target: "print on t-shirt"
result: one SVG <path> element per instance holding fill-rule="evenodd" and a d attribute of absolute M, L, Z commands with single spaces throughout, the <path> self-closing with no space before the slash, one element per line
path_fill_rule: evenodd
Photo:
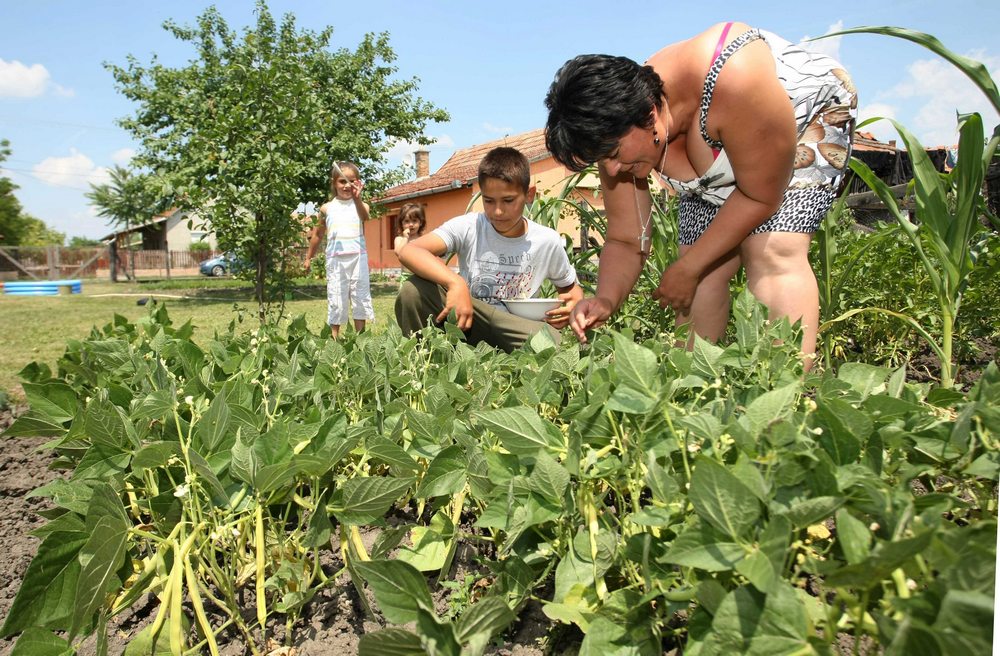
<path fill-rule="evenodd" d="M 514 254 L 498 254 L 492 251 L 481 254 L 475 261 L 479 272 L 470 282 L 470 293 L 473 298 L 493 304 L 505 300 L 530 297 L 532 290 L 533 269 L 530 252 L 521 251 Z"/>

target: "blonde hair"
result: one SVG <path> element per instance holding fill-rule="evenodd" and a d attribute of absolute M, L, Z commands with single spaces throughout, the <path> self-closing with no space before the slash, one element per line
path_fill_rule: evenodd
<path fill-rule="evenodd" d="M 356 164 L 350 161 L 344 160 L 340 161 L 334 161 L 331 166 L 329 177 L 329 181 L 330 193 L 332 197 L 336 196 L 335 182 L 338 177 L 344 176 L 345 170 L 353 172 L 356 179 L 360 179 L 360 172 Z"/>

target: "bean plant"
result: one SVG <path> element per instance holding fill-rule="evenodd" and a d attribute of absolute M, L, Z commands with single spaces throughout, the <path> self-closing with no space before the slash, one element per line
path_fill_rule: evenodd
<path fill-rule="evenodd" d="M 889 653 L 909 653 L 918 645 L 929 653 L 982 652 L 990 646 L 996 532 L 1000 371 L 991 365 L 967 395 L 906 381 L 904 371 L 848 362 L 837 372 L 803 375 L 793 328 L 743 293 L 734 305 L 734 341 L 724 348 L 696 339 L 692 351 L 670 347 L 674 339 L 637 340 L 633 333 L 602 330 L 588 346 L 554 345 L 544 333 L 513 354 L 466 345 L 455 326 L 407 339 L 394 329 L 332 341 L 310 331 L 302 320 L 249 332 L 230 330 L 196 346 L 191 325 L 174 326 L 162 305 L 136 324 L 120 319 L 69 345 L 55 372 L 38 363 L 22 371 L 31 410 L 8 429 L 6 438 L 45 434 L 69 476 L 32 493 L 50 499 L 49 523 L 35 533 L 43 540 L 1 630 L 4 636 L 20 634 L 15 653 L 75 653 L 84 637 L 96 632 L 100 654 L 110 618 L 151 599 L 155 619 L 133 639 L 131 650 L 210 653 L 234 641 L 259 654 L 273 635 L 291 645 L 325 587 L 354 586 L 364 610 L 386 626 L 362 637 L 361 654 L 481 654 L 533 602 L 552 620 L 582 632 L 581 653 L 655 654 L 680 646 L 688 653 L 828 653 L 843 635 L 874 640 Z M 483 583 L 470 591 L 454 564 L 460 552 Z M 432 601 L 436 593 L 453 595 L 446 614 Z"/>

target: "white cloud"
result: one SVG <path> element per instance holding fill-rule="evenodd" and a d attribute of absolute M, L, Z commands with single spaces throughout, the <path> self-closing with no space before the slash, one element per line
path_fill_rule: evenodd
<path fill-rule="evenodd" d="M 112 153 L 111 158 L 113 162 L 122 166 L 127 165 L 137 152 L 131 148 L 122 148 Z"/>
<path fill-rule="evenodd" d="M 910 100 L 907 104 L 914 107 L 912 114 L 906 117 L 906 125 L 925 146 L 949 145 L 957 142 L 957 113 L 979 112 L 982 116 L 987 133 L 993 125 L 1000 123 L 1000 118 L 983 93 L 956 67 L 942 59 L 916 60 L 907 69 L 906 77 L 892 88 L 879 96 Z M 987 55 L 982 51 L 967 55 L 984 64 L 994 79 L 1000 76 L 1000 57 Z"/>
<path fill-rule="evenodd" d="M 490 133 L 498 134 L 503 135 L 507 135 L 511 134 L 514 130 L 510 127 L 502 127 L 496 126 L 490 123 L 486 122 L 482 126 L 484 130 Z"/>
<path fill-rule="evenodd" d="M 96 166 L 90 158 L 72 148 L 71 155 L 64 157 L 50 157 L 35 165 L 32 170 L 35 177 L 52 186 L 63 187 L 83 188 L 89 184 L 100 184 L 109 182 L 108 168 Z"/>
<path fill-rule="evenodd" d="M 858 111 L 858 123 L 873 117 L 898 119 L 898 109 L 891 104 L 875 102 L 861 105 Z M 879 141 L 899 140 L 898 135 L 890 121 L 877 121 L 861 128 L 861 131 L 872 133 Z"/>
<path fill-rule="evenodd" d="M 73 90 L 54 83 L 47 69 L 41 64 L 35 64 L 28 66 L 17 60 L 7 61 L 0 59 L 0 97 L 15 97 L 26 98 L 42 96 L 48 89 L 60 96 L 74 96 Z"/>
<path fill-rule="evenodd" d="M 840 36 L 828 38 L 823 38 L 817 41 L 807 41 L 812 38 L 807 35 L 802 40 L 799 45 L 811 52 L 827 55 L 840 62 L 840 46 L 843 37 Z M 828 28 L 825 34 L 831 34 L 843 30 L 843 21 L 839 20 Z"/>
<path fill-rule="evenodd" d="M 436 140 L 433 144 L 425 146 L 409 141 L 396 141 L 387 153 L 387 157 L 390 163 L 401 163 L 413 167 L 413 152 L 419 148 L 423 148 L 433 153 L 443 154 L 445 158 L 440 158 L 436 165 L 432 156 L 431 165 L 432 171 L 441 165 L 454 149 L 454 141 L 449 135 L 430 137 Z"/>

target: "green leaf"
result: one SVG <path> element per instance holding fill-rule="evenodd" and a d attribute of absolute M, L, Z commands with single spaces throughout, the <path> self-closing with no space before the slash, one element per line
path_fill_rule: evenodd
<path fill-rule="evenodd" d="M 422 609 L 417 609 L 417 629 L 427 652 L 435 656 L 460 656 L 462 649 L 455 635 L 454 626 L 451 622 L 440 622 L 433 613 Z"/>
<path fill-rule="evenodd" d="M 60 629 L 69 629 L 75 603 L 75 597 L 81 566 L 77 556 L 88 539 L 87 533 L 57 531 L 48 535 L 38 548 L 38 552 L 30 564 L 0 632 L 2 636 L 6 637 L 33 627 Z"/>
<path fill-rule="evenodd" d="M 122 473 L 127 467 L 132 456 L 120 447 L 101 443 L 94 443 L 87 451 L 74 470 L 72 476 L 73 480 L 84 480 L 88 479 L 103 480 L 111 478 L 116 474 Z"/>
<path fill-rule="evenodd" d="M 48 497 L 57 506 L 83 515 L 87 514 L 89 502 L 93 494 L 93 489 L 85 482 L 72 482 L 61 479 L 57 479 L 28 493 L 25 498 L 40 497 Z"/>
<path fill-rule="evenodd" d="M 414 478 L 368 477 L 350 479 L 344 483 L 339 507 L 333 509 L 345 524 L 366 523 L 369 517 L 382 517 L 393 503 L 401 498 L 413 484 Z"/>
<path fill-rule="evenodd" d="M 437 496 L 450 496 L 456 494 L 465 486 L 466 476 L 466 460 L 464 452 L 461 447 L 453 445 L 442 450 L 431 463 L 415 494 L 417 498 L 425 499 Z"/>
<path fill-rule="evenodd" d="M 620 385 L 615 388 L 607 402 L 606 408 L 612 411 L 638 415 L 647 414 L 656 407 L 657 401 L 656 397 L 646 392 L 637 390 L 628 385 Z"/>
<path fill-rule="evenodd" d="M 558 452 L 565 449 L 564 439 L 558 428 L 550 422 L 541 418 L 535 411 L 527 407 L 519 406 L 474 413 L 473 417 L 475 421 L 481 424 L 496 434 L 505 448 L 515 455 L 534 455 L 540 448 Z"/>
<path fill-rule="evenodd" d="M 647 396 L 654 398 L 658 396 L 657 371 L 656 355 L 650 350 L 640 345 L 618 333 L 612 333 L 614 344 L 614 359 L 613 370 L 620 384 L 643 393 Z"/>
<path fill-rule="evenodd" d="M 802 603 L 787 582 L 776 587 L 772 593 L 765 595 L 748 588 L 738 588 L 728 594 L 716 611 L 705 645 L 709 653 L 735 653 L 762 656 L 773 654 L 813 653 L 808 643 L 809 631 L 808 617 Z"/>
<path fill-rule="evenodd" d="M 734 542 L 726 542 L 707 524 L 698 522 L 688 527 L 671 542 L 666 554 L 660 560 L 667 563 L 709 571 L 731 571 L 746 554 L 746 550 L 740 545 Z"/>
<path fill-rule="evenodd" d="M 822 396 L 817 399 L 817 409 L 815 415 L 824 429 L 818 441 L 837 465 L 845 465 L 855 463 L 861 454 L 862 446 L 874 429 L 874 423 L 864 412 L 857 410 L 850 404 L 838 398 L 823 398 Z"/>
<path fill-rule="evenodd" d="M 839 508 L 836 513 L 837 543 L 843 552 L 848 564 L 858 564 L 865 560 L 870 552 L 870 546 L 872 537 L 869 528 L 860 520 L 856 518 L 845 508 Z"/>
<path fill-rule="evenodd" d="M 359 642 L 359 656 L 427 656 L 427 652 L 423 648 L 419 637 L 407 630 L 398 628 L 385 628 L 372 633 L 367 633 L 362 636 Z"/>
<path fill-rule="evenodd" d="M 27 402 L 34 413 L 46 418 L 52 422 L 60 425 L 75 418 L 78 408 L 76 392 L 67 384 L 55 381 L 43 383 L 30 383 L 26 382 L 22 384 Z"/>
<path fill-rule="evenodd" d="M 371 588 L 382 612 L 388 621 L 397 624 L 403 624 L 417 620 L 417 610 L 423 610 L 434 616 L 434 606 L 423 575 L 410 565 L 396 560 L 355 561 L 354 566 Z"/>
<path fill-rule="evenodd" d="M 9 656 L 74 656 L 76 651 L 69 642 L 47 630 L 33 628 L 29 628 L 19 637 Z"/>
<path fill-rule="evenodd" d="M 82 629 L 90 624 L 95 613 L 105 604 L 108 593 L 121 583 L 116 573 L 125 561 L 127 534 L 121 523 L 111 516 L 103 516 L 95 525 L 89 539 L 79 552 L 79 559 L 82 567 L 77 584 L 70 635 L 74 636 Z"/>
<path fill-rule="evenodd" d="M 83 433 L 95 444 L 99 443 L 117 447 L 125 447 L 128 443 L 128 436 L 129 432 L 126 426 L 127 418 L 119 408 L 108 401 L 94 400 L 84 409 Z"/>
<path fill-rule="evenodd" d="M 461 644 L 465 644 L 477 636 L 489 640 L 496 634 L 503 630 L 517 618 L 508 606 L 501 598 L 493 596 L 485 598 L 475 603 L 464 612 L 456 627 L 456 637 Z"/>
<path fill-rule="evenodd" d="M 700 517 L 725 534 L 737 540 L 744 534 L 749 527 L 755 524 L 760 515 L 760 504 L 750 489 L 722 465 L 704 456 L 699 456 L 695 461 L 689 492 L 689 499 Z"/>
<path fill-rule="evenodd" d="M 747 427 L 753 437 L 759 436 L 770 424 L 783 418 L 792 408 L 797 398 L 801 388 L 801 382 L 797 382 L 766 392 L 755 399 L 749 404 L 743 417 Z"/>
<path fill-rule="evenodd" d="M 181 448 L 179 442 L 169 441 L 158 441 L 149 443 L 145 445 L 135 453 L 131 464 L 133 472 L 141 475 L 144 470 L 157 468 L 165 466 L 171 457 L 177 456 L 181 456 Z"/>
<path fill-rule="evenodd" d="M 616 618 L 611 618 L 600 615 L 590 623 L 585 637 L 580 647 L 579 656 L 655 656 L 662 653 L 647 622 L 631 625 Z"/>
<path fill-rule="evenodd" d="M 934 531 L 926 531 L 917 536 L 879 545 L 870 556 L 858 563 L 853 563 L 826 575 L 826 584 L 832 587 L 847 586 L 868 589 L 879 585 L 896 569 L 918 554 L 926 550 L 932 539 Z"/>
<path fill-rule="evenodd" d="M 737 563 L 735 568 L 737 572 L 745 576 L 756 589 L 765 594 L 773 590 L 780 580 L 780 572 L 776 571 L 770 559 L 760 550 L 754 549 L 751 553 Z"/>
<path fill-rule="evenodd" d="M 133 405 L 129 416 L 135 421 L 148 420 L 163 421 L 172 415 L 176 399 L 173 391 L 168 389 L 159 389 L 150 393 Z"/>
<path fill-rule="evenodd" d="M 790 506 L 780 511 L 780 515 L 788 519 L 794 528 L 803 528 L 815 524 L 828 518 L 846 501 L 842 497 L 823 496 L 815 497 L 793 502 Z"/>
<path fill-rule="evenodd" d="M 929 34 L 903 28 L 884 26 L 865 26 L 845 30 L 825 35 L 821 38 L 857 33 L 869 33 L 887 35 L 911 41 L 928 49 L 950 62 L 973 81 L 987 97 L 996 111 L 1000 113 L 1000 93 L 987 68 L 982 63 L 967 57 L 956 54 L 948 49 L 936 38 Z"/>
<path fill-rule="evenodd" d="M 384 463 L 393 468 L 395 473 L 415 473 L 421 471 L 421 465 L 400 446 L 391 440 L 381 437 L 377 437 L 368 441 L 366 452 L 369 457 Z"/>
<path fill-rule="evenodd" d="M 542 450 L 536 457 L 534 466 L 528 480 L 532 489 L 546 499 L 557 504 L 563 504 L 565 492 L 570 482 L 570 474 L 562 465 Z"/>
<path fill-rule="evenodd" d="M 455 536 L 455 527 L 449 516 L 444 511 L 438 511 L 432 518 L 429 526 L 414 526 L 410 532 L 411 545 L 401 545 L 397 556 L 398 560 L 409 564 L 421 571 L 436 571 L 444 567 L 447 557 Z"/>
<path fill-rule="evenodd" d="M 227 395 L 219 393 L 215 396 L 206 412 L 199 418 L 195 431 L 200 446 L 199 450 L 204 456 L 214 453 L 218 446 L 224 443 L 230 430 L 230 410 Z"/>
<path fill-rule="evenodd" d="M 3 433 L 4 437 L 14 438 L 19 437 L 55 437 L 63 434 L 68 431 L 61 423 L 53 421 L 47 417 L 38 415 L 30 411 L 17 418 Z"/>

